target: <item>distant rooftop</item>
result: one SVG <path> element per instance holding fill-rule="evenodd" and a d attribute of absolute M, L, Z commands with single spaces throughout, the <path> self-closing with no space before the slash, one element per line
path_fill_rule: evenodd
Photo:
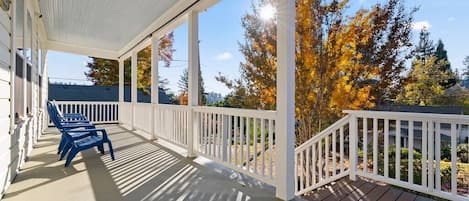
<path fill-rule="evenodd" d="M 381 111 L 403 112 L 425 113 L 429 113 L 448 114 L 464 114 L 464 108 L 460 106 L 421 106 L 401 105 L 392 104 L 390 105 L 381 105 L 370 109 L 370 110 Z"/>
<path fill-rule="evenodd" d="M 53 84 L 49 84 L 49 94 L 48 96 L 49 100 L 66 101 L 118 101 L 118 86 L 103 86 L 75 85 Z M 138 90 L 138 102 L 151 103 L 151 96 L 146 94 L 142 90 Z M 159 103 L 164 104 L 170 104 L 171 102 L 169 97 L 160 87 L 159 94 Z M 125 101 L 130 102 L 131 100 L 130 86 L 124 86 L 124 97 Z"/>

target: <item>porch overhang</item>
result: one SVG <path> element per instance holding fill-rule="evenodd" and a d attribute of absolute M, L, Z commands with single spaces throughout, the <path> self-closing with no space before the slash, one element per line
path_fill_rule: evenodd
<path fill-rule="evenodd" d="M 116 60 L 122 57 L 130 56 L 130 52 L 135 49 L 142 48 L 151 43 L 151 37 L 158 37 L 166 33 L 163 31 L 170 31 L 169 27 L 174 27 L 180 24 L 182 20 L 188 12 L 194 11 L 201 11 L 215 4 L 219 0 L 161 0 L 157 1 L 151 0 L 134 1 L 120 0 L 107 0 L 103 1 L 83 0 L 78 3 L 72 0 L 39 1 L 40 19 L 46 38 L 45 44 L 47 49 L 90 56 Z"/>

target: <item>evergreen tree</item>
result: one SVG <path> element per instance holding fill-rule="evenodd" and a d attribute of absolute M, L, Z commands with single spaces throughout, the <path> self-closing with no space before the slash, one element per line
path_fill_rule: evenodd
<path fill-rule="evenodd" d="M 463 74 L 465 77 L 465 79 L 469 79 L 469 56 L 466 56 L 464 60 L 463 61 L 464 69 L 465 67 Z"/>
<path fill-rule="evenodd" d="M 444 45 L 441 39 L 439 39 L 434 54 L 436 58 L 436 63 L 441 63 L 440 66 L 440 71 L 441 71 L 448 74 L 448 78 L 447 80 L 443 80 L 440 84 L 441 85 L 446 89 L 451 87 L 455 85 L 456 84 L 458 79 L 456 73 L 452 71 L 450 63 L 448 59 L 447 50 L 445 50 Z"/>
<path fill-rule="evenodd" d="M 434 54 L 435 50 L 433 42 L 430 38 L 430 34 L 429 30 L 425 27 L 420 31 L 419 37 L 419 41 L 416 47 L 415 48 L 415 57 L 416 59 L 421 61 L 421 63 L 425 65 L 427 63 L 426 59 L 430 58 Z"/>
<path fill-rule="evenodd" d="M 88 70 L 85 74 L 91 82 L 92 81 L 95 85 L 108 86 L 116 86 L 119 82 L 119 72 L 118 61 L 94 57 L 90 57 L 91 60 L 88 62 L 86 66 Z M 137 76 L 138 89 L 145 89 L 149 87 L 151 83 L 151 46 L 145 48 L 138 53 Z M 159 56 L 166 66 L 169 66 L 172 60 L 173 51 L 174 34 L 172 32 L 160 38 L 158 52 Z M 124 60 L 124 85 L 130 85 L 131 76 L 130 59 Z"/>
<path fill-rule="evenodd" d="M 188 99 L 189 81 L 189 77 L 188 70 L 186 67 L 183 72 L 178 81 L 178 86 L 180 90 L 180 102 L 183 106 L 188 104 Z M 205 105 L 207 100 L 205 90 L 204 83 L 200 70 L 199 73 L 199 105 Z"/>
<path fill-rule="evenodd" d="M 436 104 L 443 95 L 445 89 L 439 84 L 444 80 L 448 80 L 448 74 L 441 71 L 442 66 L 447 64 L 441 61 L 437 63 L 437 58 L 434 56 L 427 56 L 427 58 L 416 59 L 413 63 L 413 67 L 410 72 L 408 76 L 409 82 L 404 88 L 403 92 L 398 96 L 397 101 L 400 103 L 412 105 L 419 105 L 423 106 L 432 105 Z"/>

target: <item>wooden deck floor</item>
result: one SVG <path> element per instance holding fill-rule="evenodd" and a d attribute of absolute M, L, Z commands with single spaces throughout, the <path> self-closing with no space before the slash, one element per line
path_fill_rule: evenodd
<path fill-rule="evenodd" d="M 326 186 L 318 190 L 313 191 L 309 194 L 303 196 L 303 198 L 307 200 L 322 201 L 432 201 L 434 200 L 426 197 L 419 196 L 413 193 L 407 192 L 397 188 L 378 182 L 366 179 L 361 178 L 357 178 L 357 181 L 351 181 L 347 177 L 340 180 L 331 185 Z"/>

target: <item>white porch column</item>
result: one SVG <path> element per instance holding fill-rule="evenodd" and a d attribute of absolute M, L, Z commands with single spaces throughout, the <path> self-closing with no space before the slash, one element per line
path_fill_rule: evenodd
<path fill-rule="evenodd" d="M 159 103 L 159 80 L 158 63 L 159 59 L 158 48 L 159 47 L 158 42 L 158 38 L 154 36 L 152 37 L 151 50 L 151 97 L 152 109 L 151 113 L 152 115 L 151 128 L 151 132 L 152 138 L 155 138 L 157 134 L 156 132 L 155 123 L 155 119 L 157 115 L 155 113 L 155 107 L 157 107 Z"/>
<path fill-rule="evenodd" d="M 132 53 L 131 60 L 131 89 L 132 115 L 131 128 L 134 129 L 135 129 L 134 125 L 135 121 L 135 106 L 137 103 L 137 60 L 137 51 L 133 51 Z"/>
<path fill-rule="evenodd" d="M 189 30 L 189 48 L 189 59 L 188 76 L 189 80 L 188 99 L 188 104 L 191 109 L 190 118 L 190 122 L 193 122 L 192 126 L 189 127 L 188 146 L 188 157 L 192 157 L 195 156 L 194 151 L 194 138 L 196 137 L 197 127 L 197 122 L 196 116 L 192 110 L 192 106 L 198 106 L 199 102 L 199 76 L 200 71 L 199 58 L 199 51 L 198 44 L 199 46 L 198 35 L 198 12 L 194 11 L 191 11 L 188 16 Z"/>
<path fill-rule="evenodd" d="M 11 60 L 10 65 L 10 134 L 13 134 L 14 132 L 13 128 L 15 127 L 15 100 L 16 102 L 15 93 L 15 89 L 16 67 L 16 42 L 15 38 L 16 34 L 16 0 L 12 0 L 11 3 L 11 25 L 10 23 L 11 31 L 11 38 L 10 42 L 11 47 L 10 60 Z"/>
<path fill-rule="evenodd" d="M 28 1 L 24 1 L 23 6 L 23 36 L 22 40 L 23 42 L 23 46 L 20 48 L 23 48 L 23 59 L 24 57 L 23 64 L 23 110 L 23 114 L 25 118 L 28 114 L 27 113 L 27 109 L 28 103 L 27 105 L 28 100 L 27 87 L 27 59 L 26 50 L 25 52 L 27 46 L 26 41 L 27 24 L 27 2 L 30 2 Z"/>
<path fill-rule="evenodd" d="M 290 200 L 294 198 L 295 189 L 294 188 L 294 160 L 295 118 L 295 0 L 278 0 L 277 15 L 277 60 L 278 64 L 277 75 L 277 97 L 276 101 L 277 105 L 276 134 L 277 155 L 276 166 L 276 196 L 284 200 Z"/>
<path fill-rule="evenodd" d="M 119 118 L 118 116 L 119 123 L 122 123 L 122 109 L 124 101 L 124 61 L 123 59 L 119 59 L 118 61 L 119 65 L 119 84 L 118 82 L 119 90 L 119 95 L 118 99 L 119 103 Z"/>

